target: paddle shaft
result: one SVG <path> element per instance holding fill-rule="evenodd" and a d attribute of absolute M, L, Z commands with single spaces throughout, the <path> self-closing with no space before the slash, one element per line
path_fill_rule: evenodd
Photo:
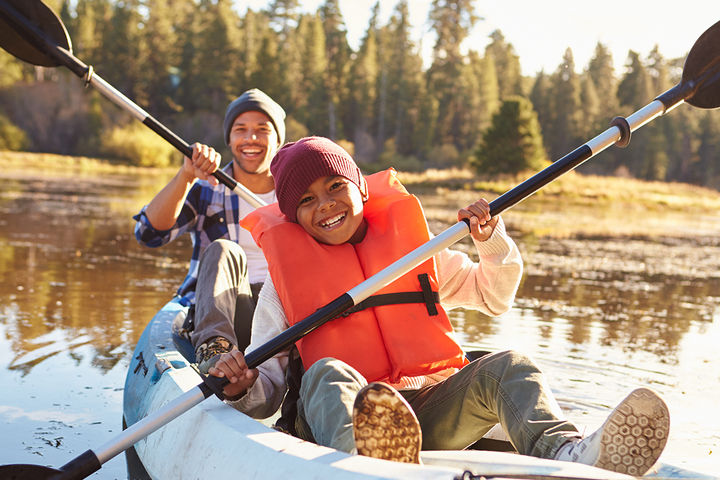
<path fill-rule="evenodd" d="M 0 0 L 0 12 L 4 12 L 13 21 L 9 24 L 21 35 L 31 40 L 34 46 L 52 58 L 59 64 L 63 65 L 76 75 L 95 88 L 104 96 L 129 113 L 169 143 L 186 157 L 192 157 L 193 150 L 190 145 L 136 104 L 95 73 L 93 69 L 74 56 L 71 51 L 60 46 L 51 40 L 40 30 L 5 0 Z M 212 174 L 221 183 L 255 207 L 260 207 L 266 205 L 264 201 L 233 178 L 221 170 L 217 170 Z"/>

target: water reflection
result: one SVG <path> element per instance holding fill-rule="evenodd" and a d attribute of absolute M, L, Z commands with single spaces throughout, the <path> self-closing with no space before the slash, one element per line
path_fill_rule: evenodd
<path fill-rule="evenodd" d="M 107 440 L 108 427 L 118 429 L 124 372 L 137 339 L 153 314 L 167 301 L 184 277 L 191 248 L 186 239 L 154 251 L 138 246 L 132 235 L 132 217 L 166 179 L 151 179 L 118 175 L 45 177 L 41 179 L 6 174 L 0 196 L 0 363 L 0 382 L 17 388 L 1 397 L 0 416 L 11 431 L 35 433 L 25 441 L 28 451 L 13 445 L 1 464 L 23 460 L 60 464 L 86 448 L 90 439 Z M 639 384 L 651 384 L 671 399 L 676 410 L 699 409 L 697 395 L 683 396 L 679 392 L 700 392 L 720 396 L 720 377 L 696 375 L 699 367 L 708 372 L 720 372 L 720 361 L 708 345 L 719 340 L 717 307 L 720 300 L 720 241 L 713 238 L 604 238 L 552 239 L 527 237 L 514 233 L 525 259 L 525 273 L 513 311 L 500 318 L 490 318 L 473 311 L 454 311 L 451 316 L 463 342 L 493 348 L 517 348 L 536 356 L 549 376 L 563 407 L 585 425 L 600 420 L 617 395 Z M 681 440 L 704 451 L 681 452 L 694 462 L 715 458 L 706 453 L 719 445 L 720 424 L 709 431 L 696 419 L 685 419 Z M 63 425 L 48 426 L 40 417 L 49 410 L 62 417 Z M 47 398 L 67 396 L 67 402 L 47 402 Z M 512 212 L 503 216 L 513 232 Z M 84 436 L 69 433 L 79 423 Z M 73 453 L 74 444 L 82 444 L 82 450 Z M 61 445 L 51 445 L 58 438 L 64 438 Z"/>

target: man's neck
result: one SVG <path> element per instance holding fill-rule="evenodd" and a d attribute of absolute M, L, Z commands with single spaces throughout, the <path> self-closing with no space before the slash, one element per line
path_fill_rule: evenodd
<path fill-rule="evenodd" d="M 272 191 L 275 187 L 273 178 L 269 170 L 263 173 L 249 173 L 240 168 L 234 161 L 233 164 L 233 178 L 255 194 L 263 194 Z"/>

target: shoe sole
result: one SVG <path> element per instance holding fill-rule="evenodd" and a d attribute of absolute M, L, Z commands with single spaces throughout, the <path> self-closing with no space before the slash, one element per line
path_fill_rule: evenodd
<path fill-rule="evenodd" d="M 397 391 L 382 383 L 371 383 L 362 389 L 357 395 L 354 403 L 353 414 L 353 424 L 355 443 L 359 454 L 371 457 L 406 463 L 419 463 L 419 455 L 421 447 L 421 431 L 419 423 L 409 404 Z"/>
<path fill-rule="evenodd" d="M 656 393 L 649 389 L 641 388 L 630 393 L 611 414 L 602 427 L 602 432 L 600 454 L 594 466 L 621 473 L 638 476 L 644 475 L 656 462 L 660 456 L 667 442 L 669 431 L 669 412 L 666 404 Z"/>

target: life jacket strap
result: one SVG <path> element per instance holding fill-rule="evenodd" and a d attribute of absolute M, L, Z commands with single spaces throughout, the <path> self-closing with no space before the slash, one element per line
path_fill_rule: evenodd
<path fill-rule="evenodd" d="M 342 313 L 340 316 L 345 317 L 368 308 L 390 305 L 420 303 L 425 305 L 430 316 L 437 316 L 438 312 L 436 304 L 440 304 L 439 293 L 432 290 L 427 272 L 418 276 L 422 290 L 411 292 L 398 292 L 383 294 L 372 295 L 356 305 Z"/>

